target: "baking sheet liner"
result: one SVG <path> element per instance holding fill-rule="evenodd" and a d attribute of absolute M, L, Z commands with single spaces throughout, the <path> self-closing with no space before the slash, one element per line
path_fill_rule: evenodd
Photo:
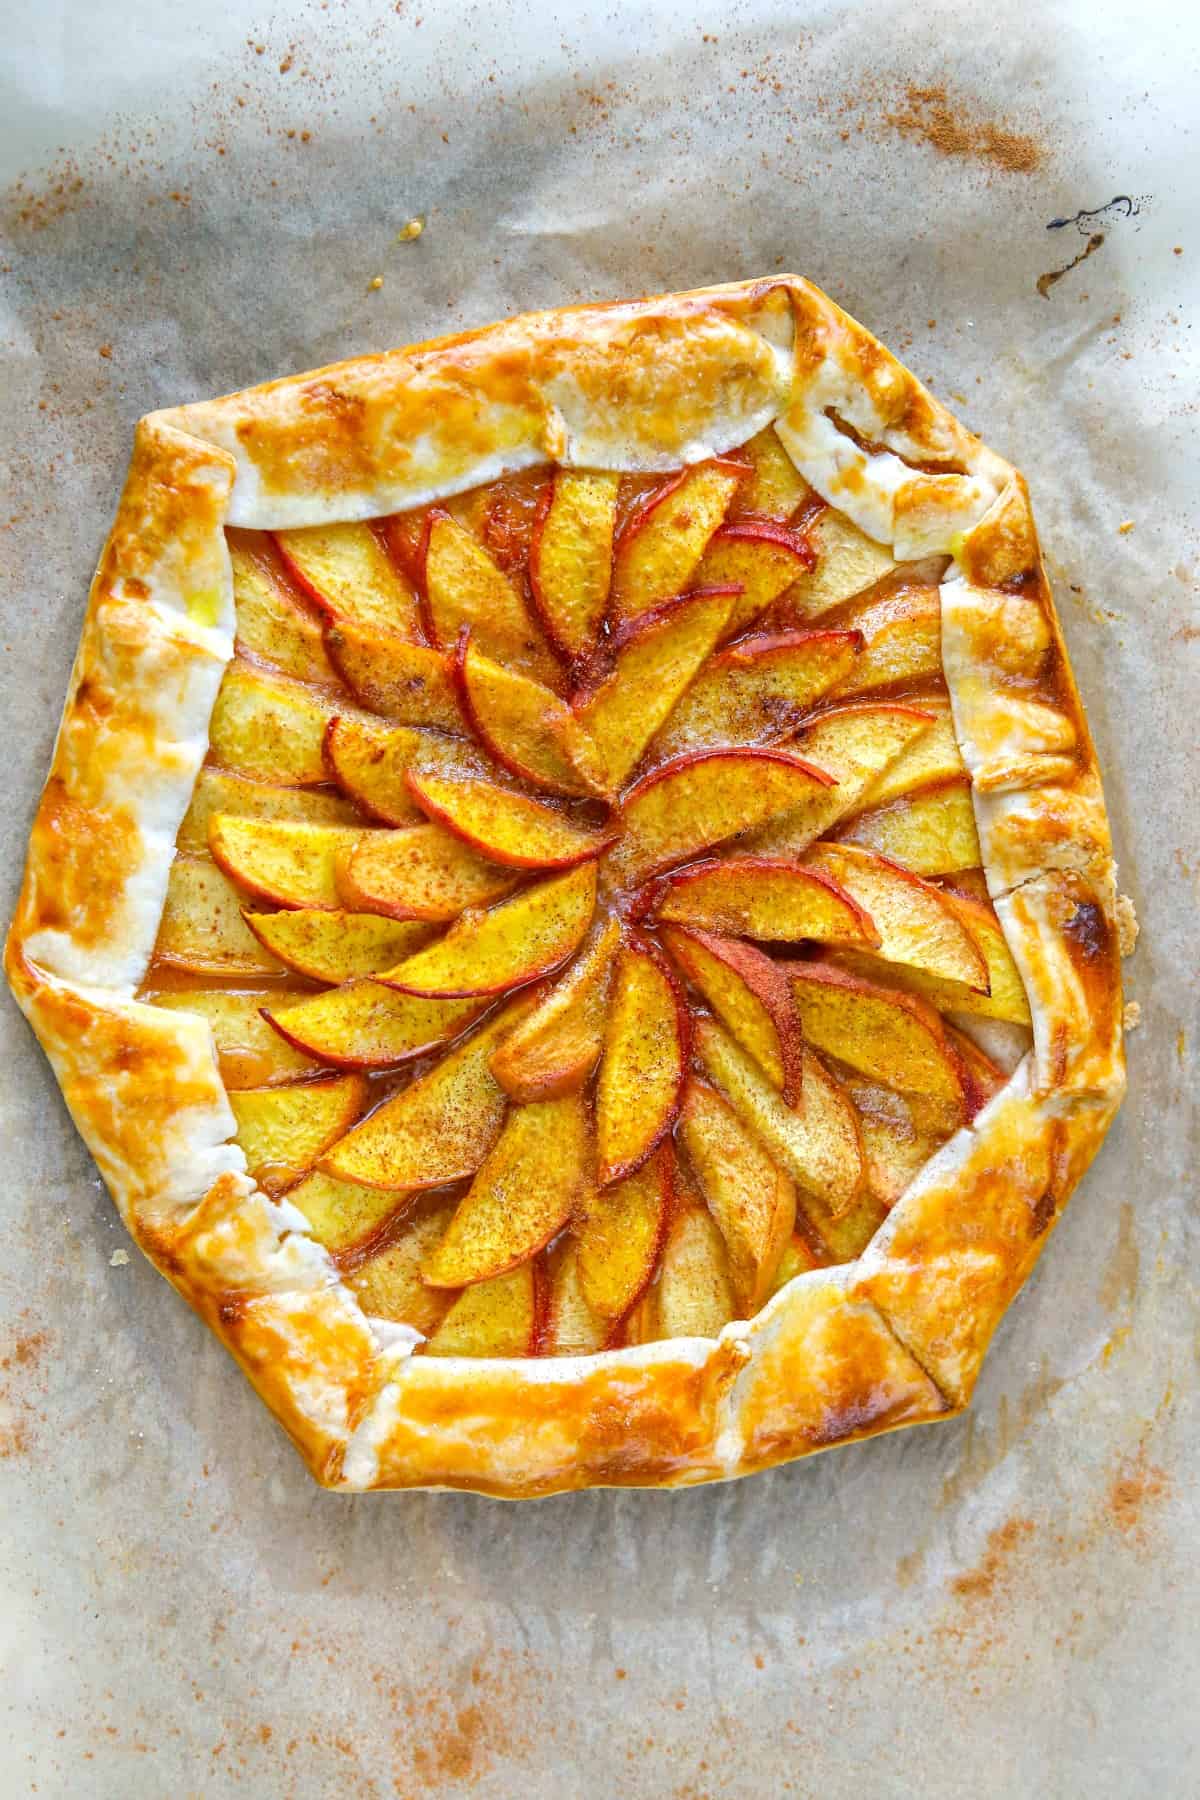
<path fill-rule="evenodd" d="M 1165 4 L 852 6 L 451 4 L 153 5 L 147 0 L 16 0 L 0 75 L 1 537 L 6 795 L 0 887 L 9 913 L 97 552 L 114 508 L 135 420 L 143 411 L 528 308 L 787 270 L 808 274 L 873 329 L 1029 479 L 1075 667 L 1100 747 L 1123 876 L 1143 925 L 1127 988 L 1139 1011 L 1126 1109 L 994 1346 L 969 1414 L 727 1487 L 678 1494 L 590 1493 L 515 1508 L 456 1495 L 331 1496 L 317 1491 L 234 1367 L 126 1240 L 16 1007 L 3 1005 L 0 1435 L 9 1793 L 115 1796 L 719 1796 L 895 1794 L 1007 1796 L 1195 1792 L 1198 1687 L 1196 1161 L 1198 703 L 1196 353 L 1187 310 L 1197 291 L 1196 19 Z"/>

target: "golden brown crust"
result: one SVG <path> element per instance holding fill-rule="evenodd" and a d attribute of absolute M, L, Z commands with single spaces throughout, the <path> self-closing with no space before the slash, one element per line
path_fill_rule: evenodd
<path fill-rule="evenodd" d="M 451 1485 L 515 1497 L 595 1484 L 673 1485 L 737 1475 L 846 1440 L 948 1413 L 966 1401 L 989 1339 L 1106 1128 L 1122 1094 L 1120 975 L 1114 877 L 1098 769 L 1058 628 L 1022 479 L 963 429 L 877 341 L 807 282 L 786 277 L 631 303 L 535 315 L 451 339 L 355 361 L 143 420 L 116 523 L 99 566 L 6 958 L 10 982 L 51 1060 L 71 1110 L 135 1238 L 240 1361 L 321 1482 L 346 1488 Z M 278 527 L 371 516 L 441 497 L 533 462 L 660 470 L 731 448 L 772 419 L 799 469 L 821 494 L 902 559 L 936 552 L 955 559 L 943 590 L 943 659 L 996 906 L 1030 994 L 1036 1046 L 999 1097 L 926 1166 L 857 1264 L 798 1277 L 751 1322 L 728 1325 L 718 1341 L 680 1340 L 586 1358 L 487 1363 L 411 1357 L 413 1333 L 367 1320 L 295 1209 L 266 1199 L 248 1180 L 205 1023 L 136 1002 L 162 909 L 174 839 L 207 747 L 208 716 L 232 645 L 232 594 L 223 525 Z"/>

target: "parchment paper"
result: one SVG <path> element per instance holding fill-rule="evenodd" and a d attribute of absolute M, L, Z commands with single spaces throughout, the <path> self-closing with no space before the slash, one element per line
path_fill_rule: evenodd
<path fill-rule="evenodd" d="M 537 0 L 182 6 L 147 0 L 8 0 L 0 93 L 4 488 L 0 542 L 6 780 L 0 884 L 8 916 L 97 553 L 142 411 L 530 307 L 793 269 L 813 277 L 883 337 L 1030 479 L 1076 669 L 1100 745 L 1124 876 L 1144 929 L 1127 981 L 1141 1012 L 1126 1109 L 993 1350 L 969 1415 L 724 1488 L 680 1494 L 599 1493 L 516 1507 L 448 1495 L 344 1498 L 317 1491 L 234 1367 L 125 1239 L 30 1034 L 5 1004 L 0 1362 L 7 1749 L 2 1792 L 62 1796 L 583 1796 L 1190 1795 L 1198 1790 L 1197 1353 L 1195 1122 L 1198 878 L 1196 356 L 1186 309 L 1198 286 L 1197 15 L 1181 5 L 957 0 L 955 5 L 546 5 Z M 1104 239 L 1043 296 L 1036 283 Z"/>

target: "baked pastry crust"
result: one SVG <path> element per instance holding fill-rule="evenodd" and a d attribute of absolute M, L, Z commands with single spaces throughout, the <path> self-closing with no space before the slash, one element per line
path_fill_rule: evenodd
<path fill-rule="evenodd" d="M 841 1442 L 954 1413 L 967 1403 L 989 1340 L 1104 1135 L 1123 1095 L 1122 1008 L 1114 868 L 1097 763 L 1065 652 L 1022 477 L 963 428 L 877 340 L 805 280 L 786 276 L 619 304 L 528 315 L 476 332 L 350 362 L 143 419 L 115 523 L 99 564 L 5 958 L 10 981 L 132 1235 L 240 1362 L 321 1483 L 334 1488 L 457 1486 L 517 1499 L 592 1485 L 679 1485 L 740 1475 Z M 225 525 L 273 529 L 362 519 L 436 500 L 538 462 L 639 472 L 670 469 L 729 450 L 771 422 L 799 470 L 821 496 L 897 557 L 950 556 L 942 593 L 943 661 L 992 897 L 1031 1000 L 1035 1043 L 1001 1092 L 926 1164 L 857 1262 L 797 1275 L 752 1320 L 729 1323 L 716 1340 L 676 1339 L 581 1357 L 515 1361 L 414 1357 L 408 1329 L 368 1320 L 300 1212 L 251 1183 L 205 1020 L 138 1001 L 164 903 L 175 838 L 208 746 L 208 719 L 234 642 L 234 601 Z"/>

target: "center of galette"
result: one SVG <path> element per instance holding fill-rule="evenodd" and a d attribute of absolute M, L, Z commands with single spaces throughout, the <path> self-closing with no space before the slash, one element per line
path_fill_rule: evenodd
<path fill-rule="evenodd" d="M 807 488 L 769 429 L 732 456 L 658 478 L 543 469 L 386 522 L 231 537 L 239 640 L 212 719 L 210 756 L 183 827 L 147 997 L 209 1018 L 251 1175 L 297 1209 L 370 1314 L 413 1326 L 426 1354 L 560 1355 L 721 1329 L 803 1270 L 856 1257 L 925 1160 L 993 1094 L 1027 1037 L 1028 1002 L 986 894 L 967 778 L 954 736 L 940 656 L 939 562 L 899 567 Z"/>

